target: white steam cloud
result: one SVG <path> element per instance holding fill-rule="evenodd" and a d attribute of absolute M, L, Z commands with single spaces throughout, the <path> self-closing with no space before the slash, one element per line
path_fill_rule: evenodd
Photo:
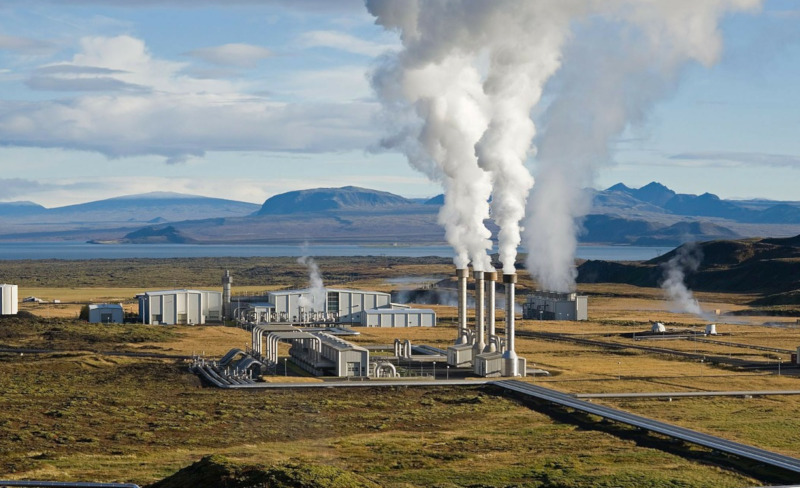
<path fill-rule="evenodd" d="M 698 247 L 692 244 L 685 244 L 677 249 L 675 254 L 670 260 L 663 264 L 664 274 L 664 280 L 661 287 L 678 312 L 690 313 L 702 317 L 704 314 L 698 302 L 685 284 L 685 277 L 687 272 L 693 272 L 697 270 L 702 259 L 702 252 Z"/>
<path fill-rule="evenodd" d="M 308 311 L 323 311 L 325 307 L 326 292 L 319 267 L 313 258 L 307 256 L 303 256 L 298 258 L 297 262 L 306 266 L 309 274 L 309 298 L 302 295 L 297 304 Z"/>
<path fill-rule="evenodd" d="M 543 288 L 560 292 L 574 289 L 576 234 L 590 204 L 580 189 L 590 184 L 595 172 L 609 160 L 609 142 L 631 125 L 642 120 L 655 103 L 673 91 L 682 67 L 693 61 L 709 66 L 717 60 L 722 46 L 717 23 L 725 13 L 759 6 L 761 0 L 541 0 L 525 2 L 516 0 L 407 0 L 366 0 L 367 8 L 379 24 L 400 34 L 402 50 L 385 55 L 373 76 L 373 86 L 384 108 L 394 136 L 383 140 L 383 146 L 403 150 L 410 164 L 444 186 L 445 204 L 439 217 L 456 252 L 456 266 L 465 267 L 470 260 L 478 271 L 491 265 L 485 252 L 490 248 L 490 235 L 483 222 L 488 218 L 487 198 L 491 195 L 491 216 L 499 227 L 498 242 L 504 272 L 512 273 L 527 205 L 525 244 L 529 251 L 527 267 Z M 527 198 L 534 181 L 524 163 L 537 150 L 531 145 L 537 131 L 530 114 L 541 102 L 547 86 L 547 103 L 537 144 L 538 183 Z"/>

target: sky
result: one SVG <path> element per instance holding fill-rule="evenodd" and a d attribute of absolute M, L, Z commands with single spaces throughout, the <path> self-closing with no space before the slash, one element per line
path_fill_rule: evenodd
<path fill-rule="evenodd" d="M 152 191 L 170 191 L 260 203 L 275 194 L 298 189 L 355 185 L 419 198 L 440 194 L 442 189 L 411 168 L 402 154 L 380 150 L 380 139 L 388 134 L 368 78 L 383 53 L 400 48 L 398 36 L 376 25 L 360 0 L 0 0 L 0 201 L 30 201 L 53 207 Z M 709 68 L 699 64 L 687 66 L 675 91 L 613 143 L 611 160 L 594 176 L 596 189 L 622 182 L 635 188 L 656 180 L 681 193 L 714 193 L 723 198 L 762 198 L 800 201 L 800 2 L 793 0 L 765 0 L 762 10 L 728 15 L 721 24 L 724 46 L 720 62 Z M 529 166 L 536 176 L 536 157 L 530 157 Z M 534 121 L 543 113 L 534 109 Z"/>

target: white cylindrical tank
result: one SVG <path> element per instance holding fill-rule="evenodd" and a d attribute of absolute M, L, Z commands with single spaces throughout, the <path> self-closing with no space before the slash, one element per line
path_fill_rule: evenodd
<path fill-rule="evenodd" d="M 717 333 L 715 324 L 707 324 L 705 330 L 705 334 L 708 335 L 716 335 Z"/>
<path fill-rule="evenodd" d="M 652 332 L 657 333 L 662 333 L 666 332 L 666 329 L 663 323 L 659 322 L 656 322 L 652 324 Z"/>
<path fill-rule="evenodd" d="M 18 286 L 10 284 L 2 284 L 0 287 L 0 315 L 16 315 L 18 312 Z"/>

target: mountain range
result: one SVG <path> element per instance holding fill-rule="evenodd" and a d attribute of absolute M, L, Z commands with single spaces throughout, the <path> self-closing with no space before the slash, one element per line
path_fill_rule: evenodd
<path fill-rule="evenodd" d="M 427 244 L 444 242 L 444 231 L 437 221 L 439 209 L 444 201 L 442 194 L 429 199 L 410 199 L 391 193 L 349 186 L 291 191 L 270 197 L 262 205 L 232 200 L 162 192 L 126 196 L 50 209 L 31 202 L 0 202 L 0 240 L 90 240 L 106 242 L 285 243 L 318 242 L 376 244 Z M 637 189 L 620 183 L 602 191 L 586 190 L 586 197 L 593 201 L 592 210 L 583 221 L 582 242 L 604 244 L 676 245 L 682 242 L 755 236 L 788 236 L 800 233 L 800 202 L 779 202 L 764 200 L 724 200 L 712 194 L 693 195 L 679 194 L 661 184 L 654 182 Z M 486 223 L 493 232 L 498 231 L 490 221 Z"/>

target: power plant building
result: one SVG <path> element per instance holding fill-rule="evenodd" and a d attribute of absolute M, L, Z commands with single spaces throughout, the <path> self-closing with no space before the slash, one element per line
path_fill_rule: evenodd
<path fill-rule="evenodd" d="M 274 311 L 278 314 L 284 313 L 290 318 L 299 319 L 298 315 L 302 302 L 309 303 L 306 312 L 312 311 L 335 315 L 341 322 L 360 322 L 362 312 L 368 310 L 391 307 L 390 294 L 381 292 L 326 288 L 316 293 L 311 289 L 268 292 L 269 302 L 274 305 Z M 324 303 L 318 304 L 314 302 L 315 295 L 319 295 Z"/>
<path fill-rule="evenodd" d="M 8 284 L 0 284 L 0 315 L 16 315 L 18 312 L 18 285 Z"/>
<path fill-rule="evenodd" d="M 361 315 L 360 322 L 362 326 L 371 327 L 434 327 L 436 324 L 436 316 L 435 311 L 428 309 L 401 308 L 399 309 L 375 309 L 365 310 Z"/>
<path fill-rule="evenodd" d="M 189 325 L 204 324 L 208 322 L 220 322 L 222 318 L 223 299 L 221 292 L 216 291 L 179 289 L 179 290 L 150 291 L 137 295 L 139 303 L 139 321 L 146 324 L 165 325 Z"/>
<path fill-rule="evenodd" d="M 89 310 L 89 315 L 88 319 L 89 323 L 123 323 L 124 319 L 124 312 L 121 304 L 92 304 L 88 306 Z"/>
<path fill-rule="evenodd" d="M 588 296 L 573 293 L 538 292 L 528 295 L 526 302 L 523 305 L 523 318 L 534 320 L 553 320 L 576 321 L 588 320 Z"/>

